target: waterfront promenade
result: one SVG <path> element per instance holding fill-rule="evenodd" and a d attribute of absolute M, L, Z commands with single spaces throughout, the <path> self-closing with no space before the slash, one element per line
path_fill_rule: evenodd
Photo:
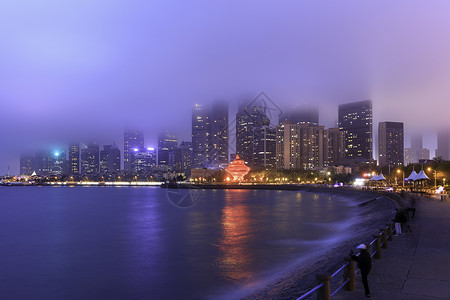
<path fill-rule="evenodd" d="M 389 242 L 387 249 L 383 249 L 382 259 L 373 259 L 373 268 L 369 277 L 372 299 L 423 300 L 450 299 L 450 202 L 442 202 L 436 198 L 427 198 L 423 197 L 416 203 L 417 211 L 415 218 L 410 221 L 412 233 L 394 237 L 394 240 Z M 331 299 L 365 299 L 364 293 L 359 273 L 357 273 L 356 291 L 342 291 Z"/>

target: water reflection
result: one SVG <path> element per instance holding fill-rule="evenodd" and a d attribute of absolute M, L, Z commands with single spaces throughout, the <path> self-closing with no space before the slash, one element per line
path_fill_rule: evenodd
<path fill-rule="evenodd" d="M 219 246 L 220 254 L 218 258 L 218 266 L 223 276 L 229 280 L 236 281 L 249 280 L 254 274 L 251 269 L 253 262 L 252 252 L 249 245 L 252 238 L 250 234 L 251 230 L 251 219 L 247 199 L 249 191 L 245 190 L 235 190 L 231 193 L 227 192 L 225 198 L 225 205 L 222 211 L 221 228 L 221 238 L 219 241 Z"/>

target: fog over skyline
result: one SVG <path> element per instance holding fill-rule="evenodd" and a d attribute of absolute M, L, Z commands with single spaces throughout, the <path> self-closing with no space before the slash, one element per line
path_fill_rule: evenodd
<path fill-rule="evenodd" d="M 338 104 L 369 99 L 373 101 L 375 142 L 378 123 L 382 121 L 405 122 L 405 146 L 409 147 L 410 134 L 419 131 L 424 132 L 424 145 L 434 154 L 437 128 L 450 128 L 448 114 L 450 106 L 450 1 L 316 1 L 312 2 L 284 1 L 81 1 L 19 0 L 0 3 L 0 126 L 0 175 L 6 173 L 9 164 L 13 173 L 19 173 L 19 151 L 42 143 L 54 147 L 60 142 L 98 140 L 101 145 L 114 142 L 123 147 L 123 126 L 130 123 L 144 130 L 147 145 L 157 146 L 157 133 L 163 129 L 175 130 L 180 140 L 190 140 L 192 106 L 196 103 L 208 103 L 219 98 L 230 101 L 230 122 L 234 119 L 238 100 L 254 98 L 260 91 L 264 91 L 284 110 L 302 104 L 314 104 L 320 106 L 320 124 L 329 127 L 335 126 Z"/>

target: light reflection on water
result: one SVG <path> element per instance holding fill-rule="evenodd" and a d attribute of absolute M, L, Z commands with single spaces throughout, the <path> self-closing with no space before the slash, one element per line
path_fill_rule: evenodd
<path fill-rule="evenodd" d="M 222 210 L 221 229 L 221 237 L 218 246 L 220 250 L 220 254 L 218 258 L 218 263 L 219 271 L 225 279 L 230 279 L 237 282 L 244 280 L 249 280 L 255 274 L 251 271 L 252 259 L 253 257 L 249 245 L 251 221 L 249 207 L 245 204 L 246 200 L 247 190 L 238 190 L 234 193 L 227 193 L 225 196 L 225 205 Z"/>
<path fill-rule="evenodd" d="M 0 298 L 35 299 L 150 299 L 198 299 L 224 295 L 230 291 L 257 284 L 266 276 L 289 267 L 291 263 L 327 244 L 322 242 L 333 236 L 344 234 L 345 227 L 335 226 L 351 219 L 354 209 L 349 204 L 334 196 L 286 191 L 226 190 L 203 190 L 197 205 L 188 209 L 178 209 L 168 201 L 165 189 L 140 187 L 136 188 L 90 187 L 86 188 L 58 187 L 0 188 L 0 257 L 4 257 L 0 271 Z"/>

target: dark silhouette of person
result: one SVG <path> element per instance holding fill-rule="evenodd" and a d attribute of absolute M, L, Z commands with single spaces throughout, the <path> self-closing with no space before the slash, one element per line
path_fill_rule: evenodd
<path fill-rule="evenodd" d="M 356 248 L 359 250 L 359 255 L 355 255 L 352 250 L 350 257 L 355 261 L 356 261 L 361 272 L 361 276 L 363 285 L 365 290 L 365 294 L 367 298 L 371 298 L 370 291 L 368 283 L 368 275 L 370 272 L 372 267 L 372 263 L 371 256 L 367 249 L 367 245 L 361 244 Z"/>

